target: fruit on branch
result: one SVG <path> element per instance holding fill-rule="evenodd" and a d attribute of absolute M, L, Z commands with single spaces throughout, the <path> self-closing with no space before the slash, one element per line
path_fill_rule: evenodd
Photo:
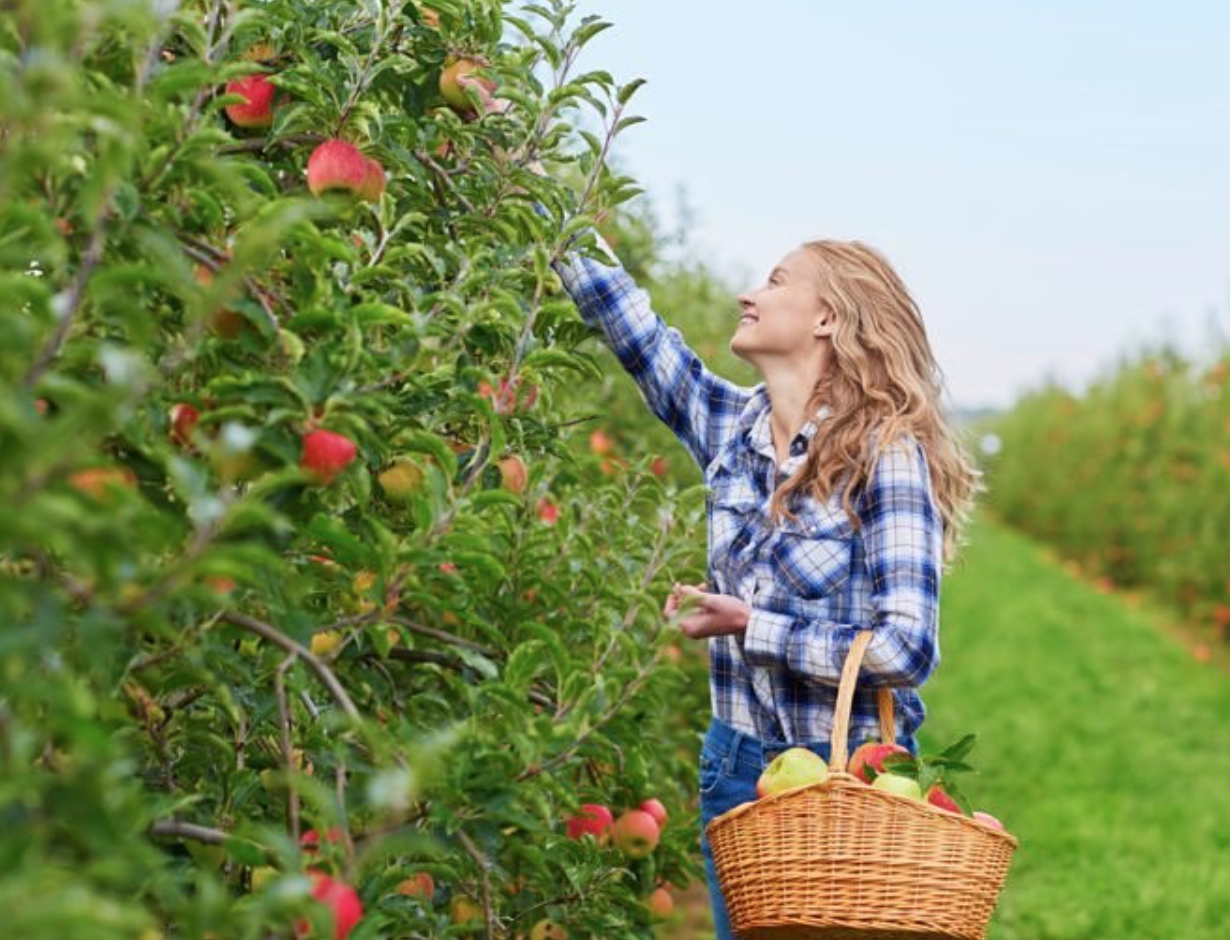
<path fill-rule="evenodd" d="M 525 491 L 528 481 L 528 472 L 524 462 L 518 455 L 511 455 L 500 460 L 498 465 L 501 475 L 503 486 L 510 491 L 520 494 Z"/>
<path fill-rule="evenodd" d="M 672 913 L 674 906 L 674 900 L 668 889 L 664 886 L 658 886 L 645 901 L 651 920 L 656 921 L 664 920 Z"/>
<path fill-rule="evenodd" d="M 668 819 L 668 814 L 663 804 L 657 798 L 650 798 L 641 803 L 638 808 L 648 813 L 653 816 L 660 829 L 665 827 Z"/>
<path fill-rule="evenodd" d="M 446 61 L 439 82 L 440 91 L 447 104 L 459 113 L 469 115 L 474 113 L 474 108 L 465 88 L 470 87 L 475 88 L 481 98 L 488 100 L 497 87 L 492 79 L 475 74 L 478 70 L 487 66 L 487 61 L 479 57 L 462 57 L 450 56 Z"/>
<path fill-rule="evenodd" d="M 172 442 L 182 447 L 187 447 L 191 445 L 193 433 L 199 420 L 200 413 L 193 405 L 185 403 L 178 403 L 173 405 L 169 412 L 170 424 L 170 431 L 169 435 Z"/>
<path fill-rule="evenodd" d="M 137 480 L 134 472 L 127 468 L 115 467 L 96 467 L 76 471 L 68 477 L 69 486 L 100 502 L 106 502 L 110 500 L 113 488 L 122 489 L 135 489 Z"/>
<path fill-rule="evenodd" d="M 341 190 L 351 192 L 370 202 L 378 201 L 385 188 L 385 174 L 382 165 L 377 161 L 364 155 L 357 147 L 346 141 L 335 138 L 319 144 L 309 157 L 307 165 L 307 181 L 310 192 L 318 196 L 330 190 Z"/>
<path fill-rule="evenodd" d="M 565 831 L 570 839 L 578 840 L 588 833 L 600 844 L 606 844 L 610 839 L 614 818 L 609 808 L 600 804 L 583 804 L 578 815 L 568 818 Z"/>
<path fill-rule="evenodd" d="M 616 821 L 612 829 L 612 841 L 628 858 L 637 859 L 646 857 L 654 851 L 660 839 L 660 829 L 654 817 L 643 810 L 635 809 L 624 812 Z"/>
<path fill-rule="evenodd" d="M 363 907 L 357 892 L 350 886 L 321 872 L 309 870 L 308 874 L 313 880 L 311 896 L 331 910 L 333 925 L 333 940 L 345 940 L 363 916 Z M 300 920 L 296 925 L 296 935 L 303 940 L 311 936 L 310 924 L 305 920 Z"/>
<path fill-rule="evenodd" d="M 418 872 L 399 883 L 396 890 L 398 894 L 429 900 L 435 894 L 435 887 L 434 880 L 431 874 L 426 872 Z"/>
<path fill-rule="evenodd" d="M 424 475 L 422 469 L 411 459 L 403 457 L 394 458 L 392 465 L 378 475 L 377 479 L 387 499 L 391 502 L 399 504 L 409 503 L 422 487 Z"/>
<path fill-rule="evenodd" d="M 236 94 L 246 98 L 245 102 L 226 105 L 225 111 L 228 117 L 236 126 L 244 128 L 258 128 L 271 126 L 273 118 L 273 102 L 277 90 L 265 74 L 253 74 L 228 82 L 225 88 L 226 94 Z"/>
<path fill-rule="evenodd" d="M 302 440 L 302 454 L 300 464 L 313 478 L 319 484 L 329 484 L 348 466 L 354 461 L 357 452 L 355 444 L 345 436 L 326 430 L 314 430 L 305 435 Z"/>

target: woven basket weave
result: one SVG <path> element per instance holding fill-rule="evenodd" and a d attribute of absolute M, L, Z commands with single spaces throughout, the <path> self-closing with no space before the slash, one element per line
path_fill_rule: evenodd
<path fill-rule="evenodd" d="M 1011 834 L 929 804 L 873 789 L 846 771 L 848 723 L 855 683 L 871 631 L 860 631 L 851 647 L 840 681 L 831 744 L 830 774 L 825 782 L 792 789 L 739 806 L 712 820 L 706 829 L 734 933 L 745 940 L 915 940 L 947 938 L 982 940 L 1018 842 Z M 891 689 L 877 689 L 882 741 L 895 741 Z"/>

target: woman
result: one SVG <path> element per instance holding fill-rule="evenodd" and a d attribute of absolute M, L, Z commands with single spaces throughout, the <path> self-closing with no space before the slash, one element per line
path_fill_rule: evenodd
<path fill-rule="evenodd" d="M 938 594 L 942 570 L 955 556 L 981 478 L 941 409 L 942 381 L 916 304 L 883 255 L 858 242 L 813 241 L 786 254 L 761 285 L 738 297 L 741 315 L 732 319 L 731 351 L 754 366 L 765 381 L 747 389 L 711 373 L 675 328 L 668 328 L 624 269 L 573 253 L 555 267 L 585 321 L 597 328 L 639 387 L 651 411 L 670 427 L 702 468 L 709 495 L 707 584 L 676 585 L 663 611 L 675 617 L 686 599 L 695 607 L 678 621 L 684 635 L 709 644 L 712 719 L 700 757 L 702 844 L 718 939 L 733 937 L 704 828 L 716 816 L 755 797 L 755 782 L 769 761 L 788 746 L 806 746 L 829 760 L 836 690 L 854 634 L 871 628 L 851 713 L 848 747 L 879 737 L 875 688 L 893 688 L 896 742 L 918 754 L 916 736 L 926 712 L 917 691 L 938 666 Z"/>

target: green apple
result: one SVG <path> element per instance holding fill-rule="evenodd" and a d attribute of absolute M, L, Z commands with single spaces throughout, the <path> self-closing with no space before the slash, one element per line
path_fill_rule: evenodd
<path fill-rule="evenodd" d="M 917 781 L 910 778 L 890 773 L 882 773 L 877 776 L 870 787 L 899 796 L 921 801 L 923 797 L 920 787 Z"/>
<path fill-rule="evenodd" d="M 800 786 L 824 782 L 828 775 L 828 767 L 823 758 L 807 748 L 795 747 L 785 751 L 779 755 L 767 766 L 758 779 L 756 790 L 758 798 Z"/>

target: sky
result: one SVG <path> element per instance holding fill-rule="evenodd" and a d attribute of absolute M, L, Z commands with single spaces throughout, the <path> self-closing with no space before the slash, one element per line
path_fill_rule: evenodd
<path fill-rule="evenodd" d="M 681 188 L 693 223 L 687 231 L 692 250 L 741 289 L 763 280 L 776 261 L 806 239 L 858 239 L 883 251 L 918 301 L 952 403 L 959 408 L 1008 407 L 1020 395 L 1052 380 L 1079 392 L 1128 353 L 1168 339 L 1192 357 L 1208 353 L 1218 335 L 1230 338 L 1230 3 L 1218 2 L 884 0 L 703 0 L 580 0 L 575 17 L 593 13 L 615 24 L 585 47 L 577 68 L 609 70 L 618 82 L 645 78 L 630 110 L 649 119 L 619 136 L 614 154 L 621 169 L 642 183 L 666 229 L 678 226 Z"/>

